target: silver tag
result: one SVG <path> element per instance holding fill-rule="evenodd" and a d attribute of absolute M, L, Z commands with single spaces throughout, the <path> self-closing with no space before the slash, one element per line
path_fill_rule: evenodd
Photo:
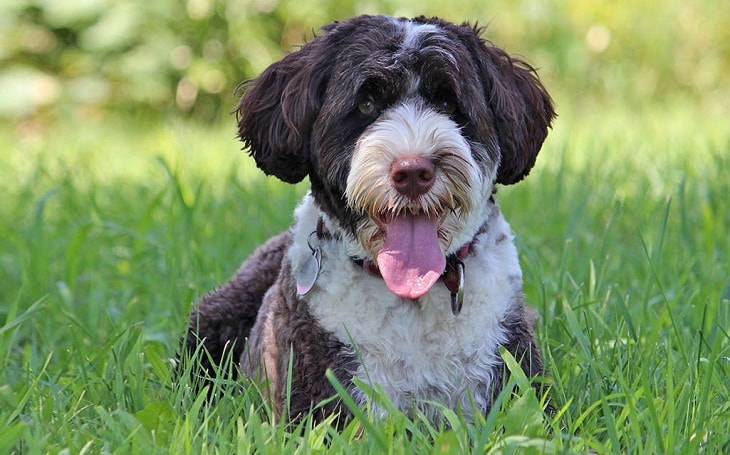
<path fill-rule="evenodd" d="M 456 265 L 456 269 L 458 277 L 458 283 L 457 292 L 451 294 L 451 305 L 452 313 L 455 317 L 460 313 L 463 305 L 464 295 L 464 265 L 462 261 L 458 261 Z"/>
<path fill-rule="evenodd" d="M 310 257 L 306 260 L 304 264 L 297 274 L 296 279 L 297 296 L 302 297 L 311 291 L 319 275 L 321 267 L 321 250 L 318 245 L 316 248 L 311 245 L 311 241 L 312 234 L 308 240 L 308 244 L 312 253 Z M 316 232 L 311 233 L 316 235 Z"/>

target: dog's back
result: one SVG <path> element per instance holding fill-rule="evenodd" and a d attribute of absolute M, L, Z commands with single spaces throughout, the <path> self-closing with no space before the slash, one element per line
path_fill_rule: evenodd
<path fill-rule="evenodd" d="M 238 368 L 228 368 L 223 362 L 224 358 L 237 363 L 245 347 L 245 340 L 249 335 L 254 324 L 264 295 L 277 278 L 284 255 L 291 242 L 291 234 L 287 231 L 269 239 L 265 244 L 256 249 L 246 261 L 242 264 L 233 277 L 220 287 L 208 293 L 201 298 L 191 313 L 187 333 L 181 348 L 183 355 L 191 356 L 197 353 L 198 362 L 194 363 L 192 371 L 193 375 L 203 377 L 213 377 L 218 369 L 222 372 L 230 371 L 235 378 Z"/>

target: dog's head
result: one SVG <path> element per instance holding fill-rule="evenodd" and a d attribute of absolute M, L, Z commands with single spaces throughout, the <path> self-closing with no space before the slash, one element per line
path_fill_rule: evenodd
<path fill-rule="evenodd" d="M 326 26 L 321 35 L 265 70 L 259 77 L 244 84 L 245 93 L 236 110 L 240 137 L 263 172 L 295 184 L 309 175 L 313 195 L 321 209 L 357 242 L 362 257 L 376 261 L 389 288 L 401 297 L 416 298 L 426 293 L 444 270 L 445 258 L 471 239 L 485 222 L 494 183 L 511 184 L 520 181 L 531 170 L 554 115 L 552 101 L 531 67 L 480 38 L 480 29 L 466 24 L 457 25 L 435 18 L 398 19 L 381 16 L 363 16 Z"/>

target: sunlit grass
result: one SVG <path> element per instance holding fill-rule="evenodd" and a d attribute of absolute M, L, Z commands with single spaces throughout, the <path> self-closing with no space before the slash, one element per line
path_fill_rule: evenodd
<path fill-rule="evenodd" d="M 386 453 L 556 451 L 721 453 L 730 449 L 730 265 L 730 179 L 730 129 L 725 122 L 688 105 L 678 104 L 630 112 L 608 108 L 578 115 L 563 111 L 532 174 L 521 184 L 499 190 L 498 199 L 516 234 L 524 270 L 526 299 L 540 312 L 539 338 L 548 366 L 555 416 L 544 416 L 522 378 L 514 377 L 515 393 L 502 396 L 502 405 L 484 419 L 467 425 L 456 415 L 447 415 L 448 429 L 393 411 L 385 421 L 357 420 L 338 433 L 327 422 L 313 427 L 307 419 L 296 429 L 275 424 L 257 389 L 250 384 L 215 383 L 223 395 L 211 406 L 185 382 L 174 384 L 170 364 L 192 303 L 199 295 L 227 278 L 258 243 L 291 224 L 291 211 L 306 186 L 291 187 L 262 177 L 236 143 L 234 126 L 205 127 L 180 121 L 111 121 L 90 125 L 64 124 L 34 131 L 4 128 L 0 136 L 7 149 L 0 156 L 0 287 L 5 297 L 0 303 L 0 453 L 100 453 L 201 453 L 382 452 Z M 373 389 L 372 400 L 385 400 Z"/>

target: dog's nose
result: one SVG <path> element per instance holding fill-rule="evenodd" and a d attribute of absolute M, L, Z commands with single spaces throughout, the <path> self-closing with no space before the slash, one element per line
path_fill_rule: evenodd
<path fill-rule="evenodd" d="M 397 159 L 391 164 L 390 177 L 393 187 L 400 193 L 413 199 L 427 192 L 433 186 L 435 179 L 435 167 L 431 160 L 424 157 L 412 156 L 405 156 Z"/>

